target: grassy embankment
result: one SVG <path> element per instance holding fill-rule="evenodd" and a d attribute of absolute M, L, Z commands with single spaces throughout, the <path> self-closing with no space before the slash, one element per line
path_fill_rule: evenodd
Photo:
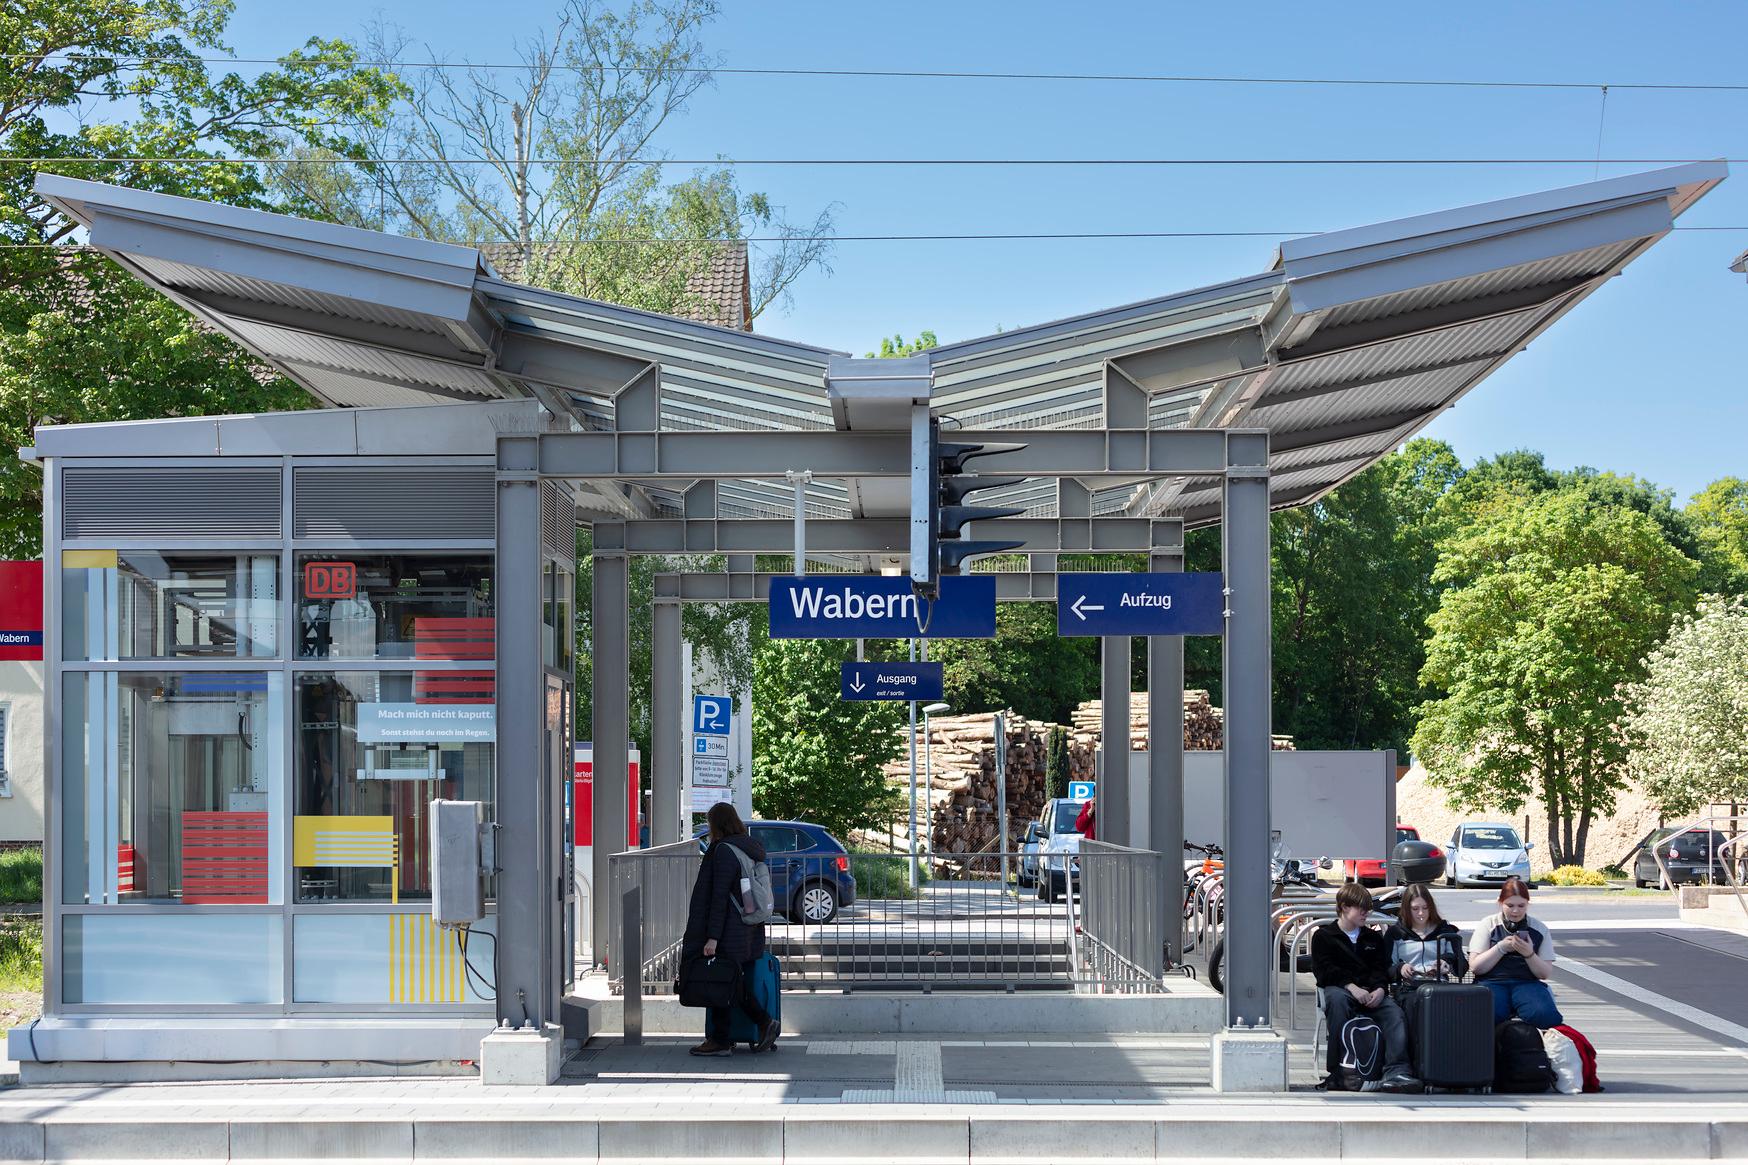
<path fill-rule="evenodd" d="M 4 913 L 5 906 L 40 905 L 42 898 L 42 854 L 40 850 L 18 850 L 0 853 L 0 1033 L 31 1019 L 40 1012 L 42 979 L 42 924 L 40 916 Z"/>

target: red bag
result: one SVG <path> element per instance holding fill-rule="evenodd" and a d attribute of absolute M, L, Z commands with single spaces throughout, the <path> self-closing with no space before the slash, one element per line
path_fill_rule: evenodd
<path fill-rule="evenodd" d="M 1597 1074 L 1595 1049 L 1584 1035 L 1568 1025 L 1557 1025 L 1554 1029 L 1569 1038 L 1577 1048 L 1581 1057 L 1583 1082 L 1582 1089 L 1585 1094 L 1604 1091 Z"/>

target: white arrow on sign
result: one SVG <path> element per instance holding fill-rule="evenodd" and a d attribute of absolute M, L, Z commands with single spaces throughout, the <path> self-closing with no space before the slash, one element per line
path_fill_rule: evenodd
<path fill-rule="evenodd" d="M 1071 606 L 1072 612 L 1083 621 L 1087 620 L 1084 611 L 1103 611 L 1106 607 L 1102 604 L 1096 604 L 1086 603 L 1086 595 L 1079 595 Z"/>
<path fill-rule="evenodd" d="M 852 678 L 852 682 L 850 686 L 852 690 L 858 693 L 864 689 L 866 685 L 861 681 L 859 674 L 853 674 Z"/>

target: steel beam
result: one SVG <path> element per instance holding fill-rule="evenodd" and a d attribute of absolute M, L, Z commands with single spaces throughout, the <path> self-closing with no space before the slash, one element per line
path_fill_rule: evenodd
<path fill-rule="evenodd" d="M 1148 664 L 1149 814 L 1146 833 L 1136 839 L 1138 847 L 1156 850 L 1164 855 L 1164 931 L 1171 959 L 1182 961 L 1182 915 L 1178 907 L 1184 896 L 1184 870 L 1181 858 L 1184 835 L 1183 800 L 1184 642 L 1182 636 L 1152 636 L 1147 639 Z M 1182 523 L 1158 523 L 1161 546 L 1150 555 L 1149 570 L 1155 572 L 1183 572 Z"/>
<path fill-rule="evenodd" d="M 766 602 L 769 597 L 771 579 L 776 578 L 793 578 L 788 574 L 754 573 L 743 569 L 707 574 L 670 573 L 654 575 L 654 602 L 658 605 L 676 603 Z M 1057 576 L 1052 572 L 1005 572 L 995 574 L 998 601 L 1032 601 L 1055 602 Z M 840 577 L 815 575 L 810 577 Z"/>
<path fill-rule="evenodd" d="M 682 644 L 681 611 L 679 604 L 658 604 L 652 610 L 652 682 L 651 727 L 652 744 L 650 830 L 651 843 L 657 846 L 682 840 L 680 809 L 685 767 L 685 722 L 684 717 L 685 681 Z"/>
<path fill-rule="evenodd" d="M 533 471 L 537 449 L 532 437 L 500 442 L 500 462 L 510 464 L 498 473 L 496 489 L 496 698 L 499 717 L 497 752 L 497 818 L 501 867 L 497 882 L 497 1013 L 501 1021 L 521 1023 L 524 1015 L 538 1024 L 558 1021 L 558 985 L 550 977 L 557 869 L 548 839 L 556 836 L 541 789 L 549 767 L 543 754 L 547 708 L 543 659 L 542 568 L 539 480 Z"/>
<path fill-rule="evenodd" d="M 1223 751 L 1225 803 L 1226 1026 L 1272 1026 L 1270 895 L 1270 765 L 1271 729 L 1270 516 L 1267 435 L 1249 435 L 1233 443 L 1234 462 L 1225 479 L 1222 545 L 1227 604 L 1223 659 L 1225 717 Z"/>
<path fill-rule="evenodd" d="M 786 470 L 801 468 L 829 478 L 910 476 L 910 435 L 906 432 L 793 431 L 661 432 L 564 432 L 540 434 L 540 471 L 545 476 L 578 479 L 620 478 L 697 480 L 702 478 L 781 479 Z M 953 433 L 956 442 L 1000 444 L 1024 440 L 1025 448 L 988 457 L 979 467 L 992 474 L 1017 474 L 1030 477 L 1124 478 L 1176 475 L 1217 476 L 1225 470 L 1227 441 L 1244 430 L 1171 429 L 1173 430 L 966 430 Z"/>
<path fill-rule="evenodd" d="M 1130 780 L 1131 725 L 1130 716 L 1131 668 L 1131 640 L 1129 636 L 1100 637 L 1101 681 L 1101 746 L 1103 762 L 1097 785 L 1096 837 L 1100 840 L 1123 846 L 1131 845 Z"/>
<path fill-rule="evenodd" d="M 606 949 L 614 904 L 611 900 L 610 855 L 625 850 L 628 817 L 627 780 L 629 760 L 629 696 L 626 678 L 629 673 L 629 559 L 622 550 L 610 549 L 623 541 L 617 529 L 597 523 L 593 567 L 591 629 L 592 653 L 592 745 L 593 749 L 592 926 L 594 962 L 604 964 L 618 953 Z"/>
<path fill-rule="evenodd" d="M 790 519 L 673 519 L 630 520 L 625 523 L 627 550 L 633 554 L 785 554 L 793 551 L 793 528 Z M 1153 548 L 1150 519 L 1138 517 L 1075 518 L 1008 518 L 968 524 L 967 538 L 1023 541 L 1019 552 L 1144 553 Z M 906 518 L 808 519 L 806 527 L 809 554 L 904 554 L 910 551 Z"/>

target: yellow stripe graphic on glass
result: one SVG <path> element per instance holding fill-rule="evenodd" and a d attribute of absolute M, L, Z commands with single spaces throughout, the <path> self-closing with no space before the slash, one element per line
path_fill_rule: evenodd
<path fill-rule="evenodd" d="M 300 815 L 294 818 L 294 864 L 300 867 L 388 867 L 391 871 L 391 901 L 398 901 L 398 845 L 393 818 L 389 816 L 322 816 Z"/>
<path fill-rule="evenodd" d="M 390 1001 L 400 1003 L 458 1003 L 464 1000 L 463 972 L 456 933 L 436 925 L 427 913 L 389 916 Z"/>

